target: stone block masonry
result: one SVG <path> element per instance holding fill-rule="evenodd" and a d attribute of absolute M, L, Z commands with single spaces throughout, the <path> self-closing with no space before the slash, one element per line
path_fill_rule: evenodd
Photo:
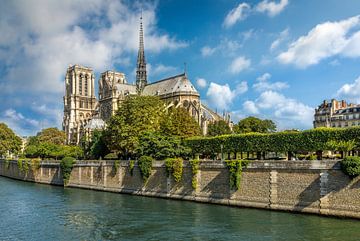
<path fill-rule="evenodd" d="M 172 177 L 167 177 L 164 162 L 154 162 L 152 173 L 145 185 L 142 179 L 139 168 L 136 164 L 131 174 L 128 161 L 121 161 L 120 167 L 115 170 L 113 161 L 79 161 L 74 165 L 68 187 L 91 189 L 155 197 L 179 199 L 243 207 L 248 207 L 309 213 L 342 217 L 360 218 L 360 177 L 352 179 L 341 172 L 339 162 L 327 160 L 320 161 L 253 161 L 243 171 L 239 190 L 229 190 L 229 170 L 223 162 L 213 161 L 202 161 L 196 176 L 197 184 L 196 190 L 192 188 L 192 172 L 190 164 L 185 162 L 182 179 L 178 184 Z M 53 162 L 43 162 L 38 170 L 29 169 L 26 173 L 20 171 L 15 160 L 7 162 L 0 160 L 0 175 L 20 180 L 57 185 L 63 185 L 62 176 L 59 163 Z"/>

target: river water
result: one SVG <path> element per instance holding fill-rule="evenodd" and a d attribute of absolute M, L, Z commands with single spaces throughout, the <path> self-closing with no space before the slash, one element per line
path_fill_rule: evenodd
<path fill-rule="evenodd" d="M 0 240 L 154 240 L 360 240 L 360 221 L 355 220 L 330 218 L 309 215 L 222 206 L 182 201 L 160 199 L 120 194 L 68 188 L 18 181 L 0 177 Z"/>

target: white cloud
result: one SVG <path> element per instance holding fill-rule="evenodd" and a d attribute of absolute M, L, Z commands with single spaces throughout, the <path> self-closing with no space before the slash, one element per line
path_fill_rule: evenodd
<path fill-rule="evenodd" d="M 271 17 L 272 17 L 279 14 L 282 10 L 283 11 L 288 4 L 288 0 L 279 0 L 281 1 L 277 3 L 274 1 L 265 0 L 261 2 L 256 6 L 256 11 L 264 13 L 266 13 Z"/>
<path fill-rule="evenodd" d="M 176 39 L 163 31 L 159 31 L 157 27 L 156 10 L 156 3 L 146 2 L 130 2 L 103 0 L 53 1 L 39 0 L 35 1 L 28 0 L 4 1 L 0 9 L 0 64 L 2 71 L 0 79 L 0 88 L 2 92 L 0 103 L 9 102 L 6 98 L 13 98 L 13 102 L 18 99 L 26 98 L 30 104 L 35 101 L 45 104 L 48 108 L 54 103 L 61 103 L 64 89 L 63 77 L 69 64 L 78 64 L 92 67 L 96 73 L 114 68 L 114 64 L 129 65 L 129 56 L 135 56 L 138 46 L 139 16 L 139 9 L 143 9 L 145 44 L 146 51 L 156 53 L 166 50 L 173 50 L 186 47 L 187 43 Z M 154 66 L 154 72 L 174 71 L 171 66 Z"/>
<path fill-rule="evenodd" d="M 260 92 L 268 90 L 281 90 L 289 87 L 287 83 L 283 82 L 274 82 L 272 83 L 267 81 L 271 78 L 271 76 L 268 72 L 257 78 L 257 82 L 253 85 L 253 87 L 255 90 Z"/>
<path fill-rule="evenodd" d="M 251 114 L 259 114 L 259 111 L 256 105 L 253 101 L 248 101 L 250 100 L 246 101 L 243 104 L 243 109 L 244 109 L 246 113 Z"/>
<path fill-rule="evenodd" d="M 217 48 L 212 48 L 208 46 L 204 46 L 201 50 L 201 53 L 203 57 L 211 56 L 211 55 L 215 53 L 216 49 Z"/>
<path fill-rule="evenodd" d="M 249 68 L 251 64 L 251 61 L 245 57 L 244 56 L 240 56 L 236 58 L 235 58 L 232 62 L 229 68 L 229 70 L 232 74 L 236 74 L 241 72 Z"/>
<path fill-rule="evenodd" d="M 289 29 L 287 28 L 281 32 L 280 33 L 278 38 L 274 41 L 272 43 L 270 47 L 270 51 L 272 51 L 278 48 L 279 45 L 285 41 L 288 37 L 289 33 Z"/>
<path fill-rule="evenodd" d="M 229 110 L 230 107 L 233 101 L 236 97 L 237 96 L 245 93 L 248 89 L 247 83 L 248 82 L 244 81 L 242 82 L 236 86 L 235 90 L 231 90 L 228 84 L 222 85 L 221 85 L 211 82 L 207 92 L 208 102 L 217 108 L 224 110 Z"/>
<path fill-rule="evenodd" d="M 312 124 L 314 109 L 294 99 L 288 98 L 281 94 L 277 92 L 269 90 L 264 92 L 258 97 L 254 103 L 257 108 L 263 110 L 268 110 L 271 114 L 271 118 L 282 124 L 282 128 L 300 128 L 298 127 L 306 128 L 310 128 Z"/>
<path fill-rule="evenodd" d="M 28 135 L 32 133 L 33 129 L 38 129 L 40 125 L 40 122 L 36 120 L 29 118 L 24 117 L 24 115 L 11 108 L 6 110 L 5 110 L 0 117 L 0 122 L 3 122 L 7 124 L 10 128 L 14 130 L 16 134 L 21 135 Z"/>
<path fill-rule="evenodd" d="M 345 84 L 337 91 L 336 96 L 347 100 L 351 102 L 360 103 L 360 75 L 354 82 L 349 84 Z"/>
<path fill-rule="evenodd" d="M 246 18 L 250 9 L 250 5 L 246 3 L 240 3 L 238 6 L 230 11 L 225 18 L 223 25 L 224 27 L 228 28 L 232 26 L 239 21 L 240 21 Z"/>
<path fill-rule="evenodd" d="M 337 59 L 335 59 L 330 62 L 328 63 L 332 66 L 336 66 L 340 65 L 340 61 Z"/>
<path fill-rule="evenodd" d="M 339 55 L 347 57 L 360 57 L 360 31 L 352 33 L 353 28 L 360 26 L 360 16 L 356 16 L 337 22 L 326 22 L 315 26 L 307 35 L 302 36 L 292 43 L 290 45 L 287 51 L 281 53 L 277 58 L 282 64 L 293 64 L 301 69 L 318 63 L 322 60 L 332 56 Z"/>
<path fill-rule="evenodd" d="M 196 82 L 198 87 L 201 88 L 205 88 L 207 85 L 207 81 L 205 79 L 201 78 L 197 78 Z"/>
<path fill-rule="evenodd" d="M 269 73 L 264 73 L 264 74 L 258 77 L 257 80 L 260 81 L 266 81 L 270 79 L 271 78 L 271 74 Z"/>
<path fill-rule="evenodd" d="M 177 70 L 177 68 L 173 66 L 168 66 L 161 64 L 157 64 L 159 65 L 156 65 L 152 71 L 152 74 L 155 75 L 169 73 L 175 73 Z"/>

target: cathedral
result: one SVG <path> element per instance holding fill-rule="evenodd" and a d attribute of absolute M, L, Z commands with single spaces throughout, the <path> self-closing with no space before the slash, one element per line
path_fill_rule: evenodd
<path fill-rule="evenodd" d="M 230 116 L 227 114 L 220 115 L 213 111 L 201 102 L 199 93 L 188 78 L 185 72 L 175 76 L 170 77 L 150 83 L 147 78 L 142 19 L 140 17 L 139 45 L 136 70 L 136 79 L 135 84 L 128 83 L 124 73 L 108 70 L 101 74 L 98 82 L 99 92 L 99 100 L 95 95 L 95 76 L 92 68 L 77 65 L 69 66 L 66 73 L 65 80 L 64 112 L 63 125 L 63 130 L 65 131 L 68 144 L 79 144 L 81 138 L 85 135 L 90 134 L 92 130 L 105 128 L 105 123 L 117 110 L 127 95 L 146 95 L 159 96 L 166 104 L 166 108 L 173 107 L 177 108 L 181 107 L 186 109 L 189 113 L 199 124 L 206 135 L 208 123 L 220 120 L 224 120 L 230 123 Z"/>

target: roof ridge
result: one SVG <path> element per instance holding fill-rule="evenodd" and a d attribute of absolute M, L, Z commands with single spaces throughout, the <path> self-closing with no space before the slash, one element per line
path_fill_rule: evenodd
<path fill-rule="evenodd" d="M 182 73 L 177 75 L 169 77 L 168 77 L 164 79 L 158 80 L 158 81 L 147 84 L 147 86 L 150 85 L 165 81 L 171 79 L 182 76 L 186 76 L 185 73 Z"/>

